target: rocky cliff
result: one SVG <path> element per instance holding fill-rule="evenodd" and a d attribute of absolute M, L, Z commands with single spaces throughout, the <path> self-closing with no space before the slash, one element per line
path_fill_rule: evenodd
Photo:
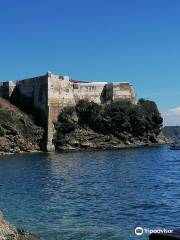
<path fill-rule="evenodd" d="M 57 151 L 66 150 L 93 149 L 112 149 L 148 145 L 167 143 L 167 139 L 161 134 L 161 129 L 163 120 L 157 108 L 156 104 L 152 101 L 141 99 L 136 106 L 129 102 L 121 101 L 112 102 L 112 103 L 104 105 L 99 105 L 93 102 L 82 100 L 74 107 L 65 107 L 60 114 L 57 122 L 55 125 L 56 133 L 53 140 Z"/>
<path fill-rule="evenodd" d="M 1 98 L 0 99 L 0 154 L 7 153 L 12 153 L 27 152 L 36 151 L 40 150 L 40 147 L 43 136 L 43 129 L 39 127 L 36 126 L 33 122 L 30 117 L 21 111 L 16 107 L 7 101 Z"/>
<path fill-rule="evenodd" d="M 137 146 L 167 143 L 167 139 L 161 134 L 162 121 L 163 121 L 155 103 L 152 101 L 142 99 L 135 105 L 125 101 L 118 101 L 103 105 L 99 105 L 93 102 L 82 100 L 74 107 L 65 107 L 60 114 L 55 125 L 56 132 L 53 141 L 56 151 L 67 150 L 92 149 L 112 149 Z M 35 125 L 30 116 L 26 114 L 6 100 L 0 98 L 0 154 L 9 153 L 14 153 L 38 151 L 43 148 L 44 136 L 44 129 Z"/>

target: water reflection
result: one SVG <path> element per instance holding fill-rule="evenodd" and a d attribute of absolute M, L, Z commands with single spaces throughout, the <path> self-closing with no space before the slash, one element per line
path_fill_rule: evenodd
<path fill-rule="evenodd" d="M 180 209 L 179 196 L 179 157 L 177 152 L 172 152 L 166 147 L 161 147 L 130 149 L 115 151 L 82 152 L 59 154 L 52 153 L 42 154 L 26 154 L 15 156 L 0 157 L 0 208 L 14 224 L 30 230 L 48 239 L 135 239 L 134 232 L 135 226 L 154 227 L 177 227 L 177 223 L 180 218 L 178 215 Z"/>

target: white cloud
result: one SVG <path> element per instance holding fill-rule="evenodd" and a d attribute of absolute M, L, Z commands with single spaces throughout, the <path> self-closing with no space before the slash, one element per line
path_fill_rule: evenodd
<path fill-rule="evenodd" d="M 175 126 L 179 125 L 180 127 L 180 107 L 178 107 L 170 109 L 166 112 L 161 113 L 162 116 L 164 121 L 163 120 L 163 125 L 166 126 Z"/>
<path fill-rule="evenodd" d="M 172 114 L 180 115 L 180 107 L 176 107 L 178 108 L 173 108 L 168 111 L 174 113 Z"/>

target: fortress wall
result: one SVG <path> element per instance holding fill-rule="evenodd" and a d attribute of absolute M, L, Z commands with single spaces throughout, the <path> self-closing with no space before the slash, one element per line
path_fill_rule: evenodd
<path fill-rule="evenodd" d="M 15 87 L 15 84 L 11 81 L 6 82 L 0 83 L 0 97 L 2 97 L 6 99 L 10 99 L 9 98 L 11 95 Z"/>
<path fill-rule="evenodd" d="M 82 99 L 86 99 L 90 101 L 93 101 L 99 104 L 103 103 L 104 101 L 104 93 L 105 87 L 107 83 L 101 83 L 95 82 L 97 83 L 76 83 L 72 84 L 73 86 L 73 90 L 74 96 L 76 103 L 80 100 Z"/>
<path fill-rule="evenodd" d="M 4 83 L 0 83 L 0 97 L 5 98 L 7 99 L 9 96 L 9 89 L 8 82 L 2 82 Z"/>
<path fill-rule="evenodd" d="M 114 83 L 112 84 L 113 90 L 113 101 L 115 101 L 121 99 L 126 100 L 130 100 L 131 103 L 135 104 L 135 95 L 134 91 L 132 87 L 129 83 Z"/>
<path fill-rule="evenodd" d="M 122 99 L 129 100 L 134 104 L 135 102 L 135 96 L 134 91 L 132 87 L 129 83 L 100 83 L 97 82 L 93 83 L 73 83 L 73 88 L 74 96 L 76 103 L 80 100 L 82 99 L 86 99 L 92 101 L 93 101 L 99 104 Z"/>
<path fill-rule="evenodd" d="M 30 111 L 34 108 L 38 110 L 39 109 L 38 113 L 40 119 L 43 119 L 42 126 L 46 127 L 45 128 L 46 137 L 45 137 L 43 146 L 43 150 L 47 150 L 48 134 L 48 75 L 43 75 L 45 76 L 41 76 L 33 78 L 17 81 L 15 90 L 17 95 L 20 94 L 20 100 L 22 96 L 22 99 L 29 105 L 26 107 L 30 109 Z M 27 111 L 28 113 L 28 109 L 27 108 Z"/>
<path fill-rule="evenodd" d="M 62 109 L 67 106 L 73 106 L 75 105 L 75 101 L 73 93 L 73 89 L 68 77 L 67 76 L 61 77 L 60 76 L 49 73 L 48 78 L 48 135 L 48 139 L 47 150 L 50 151 L 54 150 L 54 145 L 52 144 L 52 140 L 55 132 L 54 127 L 54 122 L 56 122 L 59 114 Z"/>
<path fill-rule="evenodd" d="M 47 116 L 47 112 L 48 96 L 48 80 L 47 76 L 42 76 L 44 77 L 36 78 L 34 81 L 34 103 L 35 107 L 39 108 L 45 112 Z"/>
<path fill-rule="evenodd" d="M 9 81 L 9 96 L 7 97 L 10 97 L 12 93 L 13 92 L 15 87 L 15 83 L 14 83 L 11 81 Z"/>
<path fill-rule="evenodd" d="M 68 76 L 60 76 L 49 73 L 43 76 L 33 78 L 17 81 L 16 86 L 12 82 L 8 82 L 0 83 L 0 97 L 9 98 L 12 92 L 14 96 L 20 103 L 24 103 L 24 111 L 29 110 L 28 114 L 35 110 L 31 107 L 42 110 L 45 116 L 43 116 L 46 133 L 46 140 L 45 144 L 48 151 L 54 150 L 54 146 L 52 142 L 55 131 L 54 128 L 54 122 L 56 122 L 59 114 L 64 107 L 69 106 L 74 106 L 79 100 L 84 99 L 95 102 L 101 104 L 122 99 L 129 99 L 134 105 L 136 101 L 133 87 L 128 83 L 116 83 L 96 82 L 87 83 L 83 82 L 71 82 Z M 41 110 L 37 113 L 41 114 Z M 15 106 L 17 104 L 14 102 Z"/>
<path fill-rule="evenodd" d="M 29 79 L 19 81 L 18 80 L 16 85 L 22 95 L 28 98 L 31 98 L 34 106 L 35 107 L 44 111 L 44 112 L 47 116 L 47 94 L 48 84 L 47 80 L 48 80 L 47 76 L 39 76 L 41 77 L 37 77 Z"/>

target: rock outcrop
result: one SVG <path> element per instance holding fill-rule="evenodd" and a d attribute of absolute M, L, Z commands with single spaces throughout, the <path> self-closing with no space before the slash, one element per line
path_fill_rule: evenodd
<path fill-rule="evenodd" d="M 33 240 L 37 239 L 37 238 L 28 232 L 27 232 L 23 230 L 18 229 L 14 226 L 12 225 L 4 219 L 4 217 L 1 212 L 0 215 L 0 240 Z"/>
<path fill-rule="evenodd" d="M 62 139 L 59 139 L 56 143 L 56 150 L 59 151 L 79 150 L 94 149 L 103 149 L 101 150 L 113 149 L 128 148 L 132 147 L 151 146 L 157 144 L 164 144 L 168 143 L 168 139 L 161 134 L 159 134 L 156 138 L 154 142 L 151 141 L 147 138 L 141 139 L 143 138 L 134 138 L 128 139 L 128 137 L 126 141 L 123 141 L 117 137 L 112 135 L 108 135 L 100 134 L 90 129 L 77 128 L 75 131 L 65 134 Z"/>
<path fill-rule="evenodd" d="M 43 138 L 43 130 L 42 128 L 35 125 L 31 118 L 9 102 L 1 98 L 0 99 L 0 154 L 9 153 L 31 152 L 40 150 L 40 146 Z"/>
<path fill-rule="evenodd" d="M 149 235 L 149 240 L 180 240 L 180 229 L 176 229 L 174 230 L 170 233 L 153 233 Z"/>
<path fill-rule="evenodd" d="M 148 100 L 141 100 L 136 106 L 128 102 L 116 102 L 106 105 L 99 105 L 95 103 L 82 100 L 74 107 L 65 107 L 60 114 L 57 122 L 55 125 L 56 132 L 54 139 L 55 148 L 57 151 L 68 150 L 93 149 L 113 149 L 129 147 L 135 147 L 147 145 L 162 144 L 167 143 L 168 141 L 165 136 L 161 133 L 162 119 L 155 103 Z"/>

